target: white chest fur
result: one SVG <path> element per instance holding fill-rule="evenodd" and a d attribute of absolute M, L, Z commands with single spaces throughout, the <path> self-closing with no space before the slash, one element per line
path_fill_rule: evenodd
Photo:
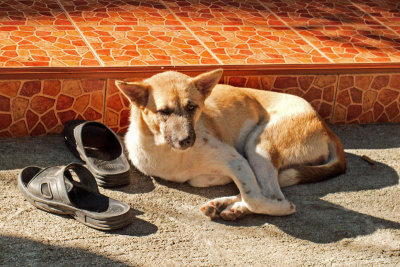
<path fill-rule="evenodd" d="M 158 145 L 155 144 L 153 136 L 144 136 L 139 133 L 137 128 L 136 128 L 131 125 L 126 136 L 125 142 L 129 155 L 129 157 L 135 167 L 140 171 L 147 175 L 159 177 L 168 180 L 178 182 L 184 182 L 200 174 L 199 162 L 204 166 L 204 160 L 199 158 L 199 149 L 204 150 L 198 145 L 199 141 L 196 141 L 195 145 L 187 150 L 181 151 L 172 149 L 168 144 Z M 203 172 L 205 171 L 203 167 Z"/>

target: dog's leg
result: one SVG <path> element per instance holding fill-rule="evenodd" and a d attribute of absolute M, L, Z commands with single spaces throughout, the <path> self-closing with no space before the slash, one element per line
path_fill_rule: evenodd
<path fill-rule="evenodd" d="M 272 162 L 271 156 L 275 156 L 275 162 L 279 161 L 279 159 L 276 155 L 272 155 L 268 152 L 272 150 L 268 140 L 264 140 L 260 138 L 260 134 L 265 130 L 265 124 L 264 124 L 257 127 L 249 136 L 247 140 L 245 150 L 248 161 L 254 172 L 258 182 L 261 188 L 263 195 L 269 198 L 282 200 L 285 199 L 278 182 L 278 170 Z"/>
<path fill-rule="evenodd" d="M 232 198 L 224 199 L 215 199 L 205 204 L 202 208 L 203 212 L 208 211 L 204 213 L 211 217 L 223 213 L 225 218 L 235 219 L 250 211 L 254 213 L 274 215 L 277 216 L 289 215 L 295 212 L 295 208 L 293 204 L 285 199 L 272 198 L 264 196 L 253 172 L 247 160 L 242 156 L 233 148 L 224 144 L 222 149 L 219 150 L 219 161 L 223 160 L 220 164 L 220 168 L 219 172 L 232 178 L 239 190 L 241 195 L 241 200 Z M 221 207 L 217 206 L 216 203 L 222 203 Z M 225 206 L 227 207 L 221 211 L 221 208 Z"/>

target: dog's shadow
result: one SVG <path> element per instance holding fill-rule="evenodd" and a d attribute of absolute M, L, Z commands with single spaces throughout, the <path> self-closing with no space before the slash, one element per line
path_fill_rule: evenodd
<path fill-rule="evenodd" d="M 346 174 L 321 183 L 294 186 L 290 188 L 284 189 L 284 194 L 296 204 L 297 212 L 293 215 L 286 217 L 282 217 L 254 218 L 259 222 L 267 222 L 275 225 L 287 233 L 298 238 L 311 241 L 318 243 L 329 243 L 338 241 L 347 238 L 353 238 L 359 236 L 370 234 L 380 229 L 400 229 L 399 223 L 351 210 L 323 199 L 323 198 L 329 194 L 337 195 L 338 201 L 342 202 L 363 201 L 354 194 L 345 194 L 351 192 L 360 192 L 366 190 L 374 190 L 398 184 L 399 178 L 397 172 L 392 168 L 387 165 L 380 163 L 376 163 L 376 169 L 371 169 L 371 167 L 354 154 L 346 153 L 347 158 L 348 170 Z"/>
<path fill-rule="evenodd" d="M 283 189 L 285 196 L 296 204 L 297 213 L 284 217 L 276 217 L 264 215 L 250 215 L 240 220 L 229 222 L 221 220 L 215 220 L 215 222 L 227 225 L 244 227 L 259 226 L 266 224 L 273 224 L 286 233 L 297 238 L 318 243 L 329 243 L 339 241 L 345 238 L 351 238 L 370 234 L 380 229 L 400 229 L 400 223 L 351 210 L 323 199 L 329 194 L 337 195 L 338 202 L 362 201 L 362 197 L 355 200 L 356 195 L 352 194 L 348 200 L 343 201 L 350 196 L 345 193 L 380 189 L 398 184 L 399 177 L 395 169 L 385 164 L 376 162 L 376 169 L 372 169 L 370 165 L 361 159 L 359 155 L 351 153 L 346 153 L 348 167 L 346 174 L 320 183 L 299 185 L 294 186 Z M 387 133 L 382 135 L 378 126 L 361 127 L 357 126 L 352 126 L 334 129 L 339 135 L 343 141 L 345 149 L 366 149 L 376 148 L 374 149 L 400 147 L 400 140 L 398 140 L 400 126 L 382 126 Z M 165 185 L 210 199 L 237 194 L 238 190 L 234 184 L 208 188 L 193 188 L 186 184 L 177 184 L 156 179 L 156 181 Z M 328 195 L 331 200 L 332 195 Z"/>

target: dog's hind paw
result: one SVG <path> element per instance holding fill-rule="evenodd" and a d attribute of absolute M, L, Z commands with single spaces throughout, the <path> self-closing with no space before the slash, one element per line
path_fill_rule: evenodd
<path fill-rule="evenodd" d="M 224 220 L 231 221 L 244 217 L 245 215 L 249 213 L 249 211 L 245 204 L 242 202 L 237 202 L 227 207 L 220 213 L 220 217 Z"/>

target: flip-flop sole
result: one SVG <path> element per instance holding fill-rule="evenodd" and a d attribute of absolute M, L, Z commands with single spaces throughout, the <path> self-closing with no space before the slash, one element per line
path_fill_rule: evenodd
<path fill-rule="evenodd" d="M 27 183 L 34 178 L 36 174 L 40 172 L 42 169 L 38 167 L 25 167 L 20 173 L 18 177 L 18 187 L 23 195 L 33 206 L 50 213 L 62 215 L 68 215 L 80 222 L 90 227 L 100 230 L 105 230 L 107 231 L 121 228 L 131 223 L 133 218 L 129 205 L 112 199 L 108 199 L 114 204 L 114 210 L 120 210 L 119 214 L 114 214 L 108 218 L 106 213 L 96 213 L 84 210 L 65 204 L 44 199 L 31 193 L 26 186 Z"/>

